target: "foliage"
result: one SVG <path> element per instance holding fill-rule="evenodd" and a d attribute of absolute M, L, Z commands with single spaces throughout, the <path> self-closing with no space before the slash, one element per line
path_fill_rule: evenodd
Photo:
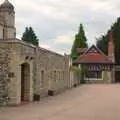
<path fill-rule="evenodd" d="M 81 74 L 80 79 L 81 79 L 80 83 L 82 84 L 86 83 L 85 82 L 84 78 L 86 70 L 85 69 L 82 65 L 81 67 Z"/>
<path fill-rule="evenodd" d="M 75 35 L 75 39 L 72 47 L 71 54 L 72 60 L 74 60 L 78 58 L 78 54 L 77 53 L 76 48 L 85 48 L 89 45 L 87 45 L 87 40 L 85 34 L 84 29 L 82 24 L 80 24 L 79 30 L 77 34 Z"/>
<path fill-rule="evenodd" d="M 34 45 L 38 45 L 37 46 L 39 45 L 39 40 L 36 35 L 32 27 L 26 27 L 25 30 L 24 34 L 23 32 L 22 40 L 30 43 Z"/>
<path fill-rule="evenodd" d="M 80 79 L 81 73 L 81 69 L 76 66 L 74 66 L 73 65 L 72 70 L 74 74 L 75 79 L 77 80 L 77 84 L 80 84 Z"/>
<path fill-rule="evenodd" d="M 108 52 L 108 36 L 106 36 L 102 35 L 98 40 L 97 38 L 97 47 L 101 49 L 101 51 L 103 51 L 107 56 Z"/>
<path fill-rule="evenodd" d="M 110 31 L 111 29 L 113 33 L 113 37 L 115 48 L 115 57 L 116 63 L 120 65 L 120 57 L 119 53 L 120 49 L 120 16 L 115 23 L 111 26 Z M 101 37 L 97 39 L 97 47 L 101 49 L 105 54 L 107 54 L 108 46 L 108 35 L 109 29 L 107 33 L 108 34 L 106 34 Z"/>

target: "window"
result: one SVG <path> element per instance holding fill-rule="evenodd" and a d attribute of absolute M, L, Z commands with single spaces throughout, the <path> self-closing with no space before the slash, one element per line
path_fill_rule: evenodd
<path fill-rule="evenodd" d="M 54 71 L 54 81 L 56 82 L 57 81 L 56 78 L 56 71 Z"/>
<path fill-rule="evenodd" d="M 5 29 L 3 27 L 3 39 L 5 39 Z"/>
<path fill-rule="evenodd" d="M 85 75 L 86 78 L 102 78 L 102 71 L 88 71 Z"/>
<path fill-rule="evenodd" d="M 62 77 L 63 75 L 62 79 L 64 80 L 64 75 L 65 75 L 63 70 Z"/>
<path fill-rule="evenodd" d="M 60 71 L 58 71 L 58 79 L 59 81 L 61 76 L 60 75 Z"/>
<path fill-rule="evenodd" d="M 42 69 L 41 74 L 41 84 L 45 83 L 44 82 L 44 71 Z"/>
<path fill-rule="evenodd" d="M 52 71 L 50 74 L 50 79 L 52 79 Z"/>

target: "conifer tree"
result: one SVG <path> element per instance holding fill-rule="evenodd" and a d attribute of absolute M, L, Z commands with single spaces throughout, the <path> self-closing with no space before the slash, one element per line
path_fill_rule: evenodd
<path fill-rule="evenodd" d="M 71 54 L 72 60 L 74 60 L 78 58 L 78 55 L 76 49 L 79 48 L 84 48 L 88 47 L 87 42 L 87 41 L 83 27 L 83 26 L 84 25 L 80 24 L 79 30 L 77 34 L 75 35 L 75 39 L 72 47 Z"/>
<path fill-rule="evenodd" d="M 36 35 L 32 27 L 26 27 L 25 30 L 24 34 L 23 32 L 22 40 L 32 44 L 35 45 L 39 46 L 37 45 L 39 45 L 39 40 Z"/>

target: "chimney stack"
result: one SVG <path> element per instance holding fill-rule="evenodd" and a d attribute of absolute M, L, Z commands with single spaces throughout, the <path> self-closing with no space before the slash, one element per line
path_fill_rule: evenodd
<path fill-rule="evenodd" d="M 108 55 L 109 59 L 113 61 L 114 63 L 115 61 L 114 47 L 113 36 L 112 31 L 109 32 L 109 33 L 109 35 L 108 48 Z"/>

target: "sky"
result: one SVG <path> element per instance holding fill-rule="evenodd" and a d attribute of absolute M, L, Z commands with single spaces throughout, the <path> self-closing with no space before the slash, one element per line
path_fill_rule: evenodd
<path fill-rule="evenodd" d="M 78 30 L 80 23 L 82 23 L 84 27 L 86 38 L 87 36 L 89 46 L 96 43 L 96 38 L 100 37 L 103 34 L 105 34 L 112 24 L 116 21 L 117 17 L 119 17 L 120 13 L 120 0 L 23 0 L 8 0 L 15 6 L 16 16 L 16 20 L 17 38 L 21 38 L 22 34 L 24 31 L 26 26 L 32 26 L 34 30 L 40 41 L 40 46 L 45 48 L 62 54 L 65 53 L 70 53 L 71 48 L 73 43 L 75 34 L 79 31 Z M 1 0 L 2 3 L 5 0 Z"/>

